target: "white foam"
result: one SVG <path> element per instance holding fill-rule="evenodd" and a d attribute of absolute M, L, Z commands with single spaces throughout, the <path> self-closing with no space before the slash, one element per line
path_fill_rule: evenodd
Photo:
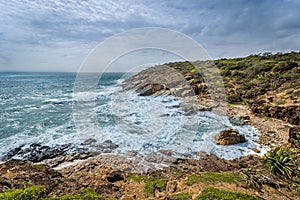
<path fill-rule="evenodd" d="M 53 103 L 61 103 L 73 101 L 78 104 L 86 104 L 86 102 L 102 102 L 93 109 L 97 116 L 96 121 L 91 121 L 92 113 L 88 113 L 83 110 L 79 110 L 75 114 L 83 116 L 74 122 L 85 127 L 78 133 L 74 128 L 73 121 L 69 121 L 63 124 L 52 127 L 45 127 L 36 125 L 36 129 L 41 131 L 39 135 L 30 135 L 25 131 L 4 139 L 0 139 L 0 157 L 10 149 L 15 148 L 21 145 L 37 142 L 47 145 L 63 144 L 72 143 L 79 144 L 85 140 L 92 137 L 101 142 L 105 140 L 110 140 L 119 146 L 114 152 L 125 153 L 131 150 L 135 150 L 142 154 L 146 154 L 160 150 L 171 150 L 181 154 L 193 154 L 194 152 L 205 151 L 209 153 L 213 153 L 222 158 L 231 159 L 245 155 L 254 153 L 252 148 L 261 149 L 261 154 L 267 151 L 255 142 L 258 138 L 258 131 L 254 128 L 250 126 L 235 126 L 230 123 L 228 117 L 219 115 L 209 112 L 197 112 L 193 115 L 185 115 L 183 110 L 179 106 L 182 102 L 171 96 L 145 97 L 139 96 L 134 92 L 120 92 L 118 86 L 104 86 L 95 92 L 79 92 L 73 94 L 73 99 L 69 98 L 65 95 L 61 98 L 50 98 L 43 100 L 47 105 Z M 229 146 L 219 146 L 214 144 L 213 135 L 229 127 L 238 129 L 240 133 L 244 134 L 248 142 Z M 46 109 L 45 105 L 40 106 Z M 95 123 L 90 126 L 89 123 Z"/>

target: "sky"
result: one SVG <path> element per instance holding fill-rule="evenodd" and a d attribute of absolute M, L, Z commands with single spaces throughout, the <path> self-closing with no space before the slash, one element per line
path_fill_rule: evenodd
<path fill-rule="evenodd" d="M 139 0 L 50 0 L 0 0 L 0 44 L 1 48 L 0 57 L 0 71 L 78 71 L 81 65 L 97 45 L 115 35 L 132 29 L 148 27 L 158 27 L 173 30 L 186 35 L 199 43 L 213 59 L 227 57 L 238 57 L 265 52 L 279 52 L 300 51 L 300 0 L 294 0 L 171 0 L 167 1 Z M 175 59 L 165 53 L 160 54 L 156 52 L 152 56 L 157 58 L 164 57 L 164 59 L 158 61 Z M 135 65 L 129 62 L 132 58 L 126 61 L 126 66 Z M 123 64 L 119 61 L 119 65 Z"/>

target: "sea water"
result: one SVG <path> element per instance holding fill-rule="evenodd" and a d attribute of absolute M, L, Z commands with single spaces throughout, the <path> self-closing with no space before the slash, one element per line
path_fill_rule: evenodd
<path fill-rule="evenodd" d="M 253 153 L 252 148 L 261 148 L 255 141 L 259 137 L 256 129 L 248 125 L 242 126 L 236 126 L 230 123 L 228 117 L 219 115 L 209 112 L 197 112 L 186 115 L 181 107 L 182 101 L 171 96 L 140 96 L 134 91 L 123 91 L 120 84 L 124 78 L 122 73 L 104 73 L 93 91 L 75 93 L 74 86 L 76 79 L 76 73 L 46 73 L 12 72 L 0 72 L 0 158 L 11 149 L 24 145 L 29 145 L 33 143 L 40 143 L 44 145 L 70 144 L 81 145 L 87 138 L 93 138 L 100 143 L 106 140 L 110 140 L 119 146 L 114 153 L 125 153 L 132 150 L 145 154 L 162 150 L 170 150 L 182 155 L 192 155 L 200 151 L 204 151 L 215 154 L 220 157 L 230 159 Z M 241 134 L 245 134 L 247 142 L 229 146 L 219 146 L 214 144 L 213 135 L 227 128 L 238 129 Z M 77 105 L 92 106 L 92 112 L 85 112 L 85 109 L 74 110 Z M 91 73 L 91 79 L 96 78 Z M 95 120 L 91 120 L 94 116 Z"/>

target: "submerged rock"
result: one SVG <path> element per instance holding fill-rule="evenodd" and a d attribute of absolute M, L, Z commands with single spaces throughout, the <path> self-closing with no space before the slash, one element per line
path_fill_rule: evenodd
<path fill-rule="evenodd" d="M 229 128 L 227 129 L 222 131 L 216 135 L 214 137 L 216 141 L 216 144 L 221 145 L 231 145 L 239 143 L 242 143 L 246 141 L 245 136 L 239 133 L 238 130 L 233 129 Z"/>

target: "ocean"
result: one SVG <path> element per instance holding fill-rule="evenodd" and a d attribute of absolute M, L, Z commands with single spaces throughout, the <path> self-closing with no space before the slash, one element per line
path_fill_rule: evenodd
<path fill-rule="evenodd" d="M 143 154 L 164 150 L 171 150 L 181 155 L 196 155 L 196 152 L 205 151 L 227 159 L 237 158 L 254 152 L 253 148 L 261 148 L 255 141 L 259 137 L 256 129 L 248 125 L 242 126 L 236 126 L 230 123 L 228 117 L 215 114 L 207 111 L 185 115 L 181 107 L 182 101 L 171 96 L 146 97 L 140 96 L 134 91 L 123 91 L 120 85 L 124 78 L 122 73 L 104 73 L 94 91 L 83 92 L 74 95 L 74 85 L 76 78 L 76 73 L 42 73 L 20 72 L 0 72 L 0 159 L 11 149 L 36 143 L 49 146 L 67 144 L 82 145 L 85 140 L 92 138 L 100 143 L 106 140 L 110 140 L 119 146 L 112 153 L 125 153 L 133 150 Z M 240 133 L 245 134 L 247 142 L 230 146 L 215 146 L 212 136 L 227 127 L 238 129 Z M 92 107 L 87 113 L 84 109 L 79 109 L 78 105 Z M 90 73 L 87 79 L 100 78 Z M 91 120 L 94 116 L 95 120 Z"/>

